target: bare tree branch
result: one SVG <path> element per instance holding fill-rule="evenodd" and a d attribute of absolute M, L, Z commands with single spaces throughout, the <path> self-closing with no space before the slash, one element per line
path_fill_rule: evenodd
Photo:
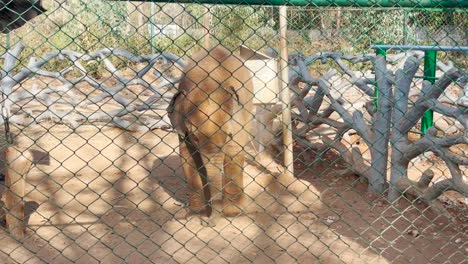
<path fill-rule="evenodd" d="M 467 140 L 463 134 L 458 134 L 441 138 L 436 138 L 437 131 L 434 127 L 430 127 L 432 128 L 428 129 L 424 137 L 413 143 L 406 146 L 402 149 L 403 156 L 402 157 L 403 159 L 408 161 L 425 152 L 437 150 L 441 148 L 448 147 L 457 144 L 466 143 Z"/>
<path fill-rule="evenodd" d="M 461 76 L 461 73 L 455 69 L 451 69 L 438 80 L 432 86 L 428 81 L 424 82 L 423 88 L 414 106 L 410 108 L 404 118 L 402 118 L 398 124 L 399 129 L 403 133 L 407 133 L 411 128 L 415 126 L 419 119 L 423 116 L 424 112 L 428 110 L 428 107 L 424 105 L 424 102 L 430 99 L 437 99 L 450 84 Z"/>
<path fill-rule="evenodd" d="M 24 114 L 28 117 L 33 118 L 34 122 L 40 122 L 44 120 L 53 120 L 57 122 L 75 124 L 79 122 L 110 122 L 122 128 L 128 127 L 140 130 L 150 123 L 152 127 L 159 122 L 146 118 L 146 124 L 140 125 L 134 124 L 120 118 L 135 111 L 143 111 L 153 109 L 163 109 L 167 104 L 167 99 L 171 98 L 172 93 L 162 93 L 161 89 L 166 86 L 175 85 L 179 80 L 171 78 L 158 71 L 152 73 L 162 81 L 153 85 L 142 79 L 159 60 L 166 64 L 170 61 L 182 67 L 187 64 L 176 55 L 165 53 L 138 56 L 122 49 L 102 49 L 89 54 L 84 54 L 72 51 L 56 51 L 45 55 L 37 61 L 32 57 L 27 66 L 13 76 L 12 71 L 24 47 L 22 44 L 18 44 L 4 56 L 1 84 L 2 92 L 8 95 L 8 99 L 5 105 L 10 112 L 11 105 L 17 104 L 31 98 L 35 101 L 41 102 L 47 109 L 36 116 L 32 116 L 33 111 L 14 111 L 15 114 Z M 119 82 L 111 86 L 106 85 L 103 81 L 93 78 L 87 71 L 81 62 L 96 60 L 103 61 L 104 68 Z M 133 63 L 147 63 L 142 69 L 136 72 L 136 76 L 131 79 L 124 76 L 112 63 L 110 56 L 119 56 Z M 57 86 L 51 85 L 39 90 L 36 85 L 29 90 L 22 86 L 11 95 L 12 88 L 33 75 L 53 78 L 63 84 Z M 154 93 L 141 105 L 135 106 L 133 100 L 120 93 L 129 85 L 138 85 Z M 114 110 L 98 112 L 88 115 L 83 107 L 102 102 L 105 98 L 111 98 L 122 108 Z M 46 71 L 43 66 L 53 59 L 66 60 L 72 64 L 56 72 Z M 81 92 L 75 93 L 79 83 L 86 83 L 102 93 L 89 97 Z M 72 110 L 58 110 L 56 106 L 58 104 L 73 106 Z M 70 78 L 66 75 L 74 69 L 77 69 L 80 76 Z M 28 123 L 26 118 L 12 118 L 10 121 Z M 85 100 L 81 99 L 82 95 L 86 96 Z"/>
<path fill-rule="evenodd" d="M 464 115 L 464 111 L 467 111 L 464 109 L 458 108 L 445 105 L 439 102 L 435 99 L 429 99 L 429 100 L 422 102 L 422 105 L 427 108 L 432 110 L 445 116 L 447 116 L 455 119 L 461 123 L 465 129 L 468 129 L 468 120 Z"/>

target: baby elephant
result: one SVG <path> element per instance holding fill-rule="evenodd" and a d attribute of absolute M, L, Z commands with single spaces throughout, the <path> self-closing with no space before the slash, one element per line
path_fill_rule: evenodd
<path fill-rule="evenodd" d="M 244 65 L 242 60 L 223 47 L 216 47 L 209 51 L 203 51 L 194 55 L 183 71 L 183 75 L 180 81 L 178 91 L 174 96 L 168 109 L 170 119 L 173 126 L 179 134 L 180 148 L 180 154 L 186 179 L 189 185 L 189 216 L 196 215 L 209 218 L 204 220 L 210 225 L 214 225 L 218 210 L 213 210 L 213 204 L 214 196 L 222 190 L 221 212 L 226 216 L 235 216 L 239 214 L 244 203 L 243 180 L 243 173 L 245 148 L 250 141 L 250 132 L 253 109 L 253 93 L 252 74 Z"/>

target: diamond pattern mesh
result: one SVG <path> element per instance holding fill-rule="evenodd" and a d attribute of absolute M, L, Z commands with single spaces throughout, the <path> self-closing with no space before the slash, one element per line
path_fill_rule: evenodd
<path fill-rule="evenodd" d="M 463 263 L 468 248 L 466 240 L 468 140 L 467 9 L 462 0 L 457 8 L 421 8 L 422 4 L 387 7 L 386 1 L 375 1 L 372 7 L 359 6 L 360 0 L 340 7 L 338 1 L 294 6 L 292 1 L 287 10 L 287 58 L 281 57 L 279 6 L 239 5 L 82 0 L 4 1 L 0 3 L 0 87 L 2 94 L 0 217 L 0 263 L 373 263 Z M 204 188 L 210 190 L 213 213 L 209 218 L 195 208 L 194 196 L 205 198 Z M 287 104 L 291 105 L 292 153 L 284 145 Z M 288 82 L 279 79 L 280 61 L 287 59 Z M 229 52 L 221 61 L 211 47 L 223 46 Z M 231 205 L 240 210 L 234 217 L 223 215 Z M 291 153 L 294 172 L 283 165 Z M 290 99 L 279 95 L 284 88 L 290 89 Z"/>

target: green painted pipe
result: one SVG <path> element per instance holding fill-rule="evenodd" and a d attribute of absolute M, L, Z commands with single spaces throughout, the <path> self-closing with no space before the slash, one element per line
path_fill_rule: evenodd
<path fill-rule="evenodd" d="M 451 46 L 429 45 L 391 45 L 378 44 L 374 45 L 371 45 L 371 49 L 380 49 L 398 51 L 410 50 L 431 51 L 449 51 L 464 52 L 468 52 L 468 46 Z"/>
<path fill-rule="evenodd" d="M 376 111 L 378 107 L 378 105 L 379 89 L 378 88 L 377 79 L 375 83 L 374 98 L 374 104 Z M 386 57 L 387 53 L 387 51 L 388 50 L 384 49 L 377 48 L 376 51 L 376 55 L 381 55 L 385 57 Z M 382 45 L 382 43 L 379 44 Z"/>
<path fill-rule="evenodd" d="M 182 0 L 142 0 L 145 2 L 154 2 L 177 3 L 189 3 L 212 4 L 223 4 L 246 5 L 278 5 L 301 6 L 324 6 L 331 7 L 329 6 L 356 7 L 399 7 L 422 8 L 468 8 L 468 1 L 464 0 L 444 0 L 440 1 L 434 0 L 378 0 L 371 1 L 363 0 L 241 0 L 243 1 L 235 0 L 200 0 L 196 1 Z"/>
<path fill-rule="evenodd" d="M 437 51 L 433 50 L 427 50 L 426 52 L 425 50 L 424 63 L 424 80 L 428 81 L 434 84 L 436 79 L 436 69 Z M 429 128 L 433 126 L 433 110 L 429 110 L 424 113 L 424 114 L 421 121 L 421 133 L 424 135 Z"/>

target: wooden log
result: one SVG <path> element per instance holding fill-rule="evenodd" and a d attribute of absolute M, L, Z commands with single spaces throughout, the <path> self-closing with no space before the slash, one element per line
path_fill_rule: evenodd
<path fill-rule="evenodd" d="M 31 168 L 33 159 L 32 155 L 29 151 L 21 152 L 14 146 L 10 146 L 5 149 L 5 160 L 6 164 L 5 177 L 5 185 L 7 189 L 5 195 L 6 219 L 7 228 L 13 237 L 20 240 L 24 238 L 25 233 L 24 218 L 24 210 L 25 178 Z"/>
<path fill-rule="evenodd" d="M 429 206 L 432 211 L 436 214 L 440 214 L 444 216 L 448 219 L 453 222 L 456 220 L 444 206 L 441 202 L 436 199 L 438 197 L 444 192 L 450 190 L 458 191 L 466 196 L 468 187 L 465 183 L 464 186 L 457 186 L 452 179 L 445 179 L 436 183 L 429 187 L 429 185 L 434 177 L 434 172 L 430 169 L 425 170 L 418 182 L 414 181 L 407 178 L 402 178 L 397 182 L 396 187 L 401 192 L 411 196 Z"/>

